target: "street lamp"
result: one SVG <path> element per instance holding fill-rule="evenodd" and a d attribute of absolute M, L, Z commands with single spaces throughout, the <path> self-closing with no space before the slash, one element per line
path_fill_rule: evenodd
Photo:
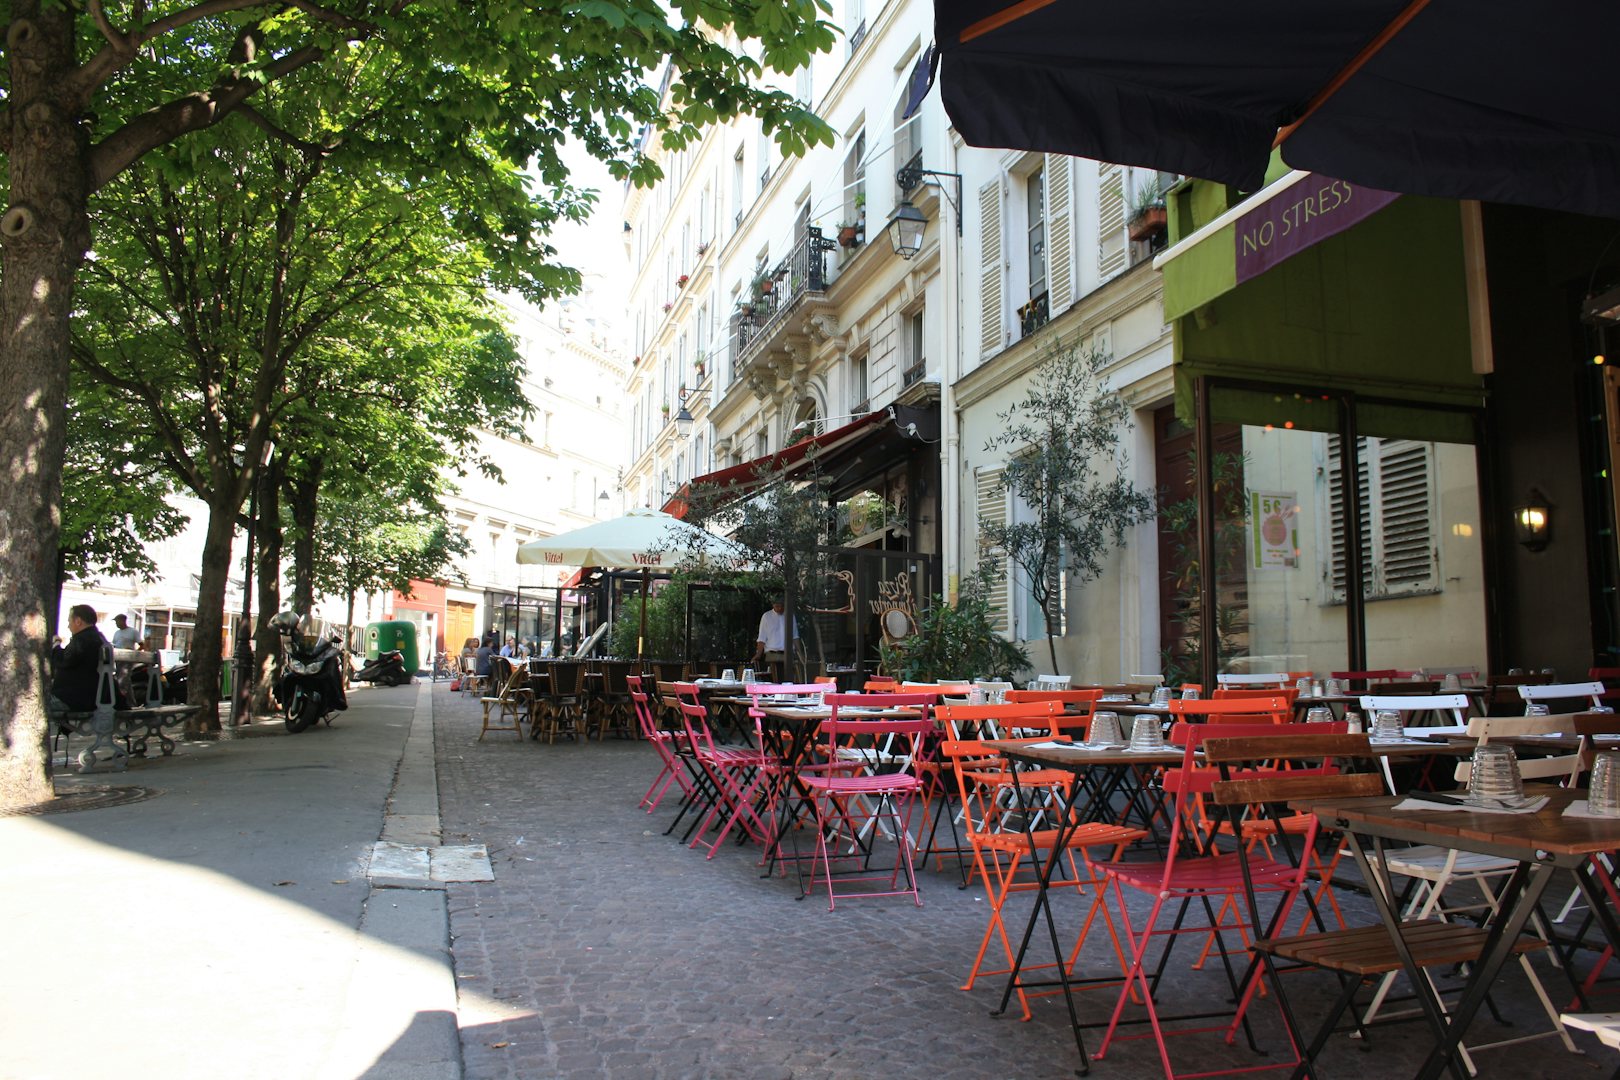
<path fill-rule="evenodd" d="M 680 408 L 675 417 L 676 431 L 677 437 L 682 440 L 687 439 L 690 435 L 695 418 L 688 408 L 686 402 L 690 392 L 686 387 L 682 386 L 679 391 Z"/>
<path fill-rule="evenodd" d="M 927 218 L 907 200 L 899 204 L 886 228 L 894 251 L 908 261 L 921 251 Z"/>
<path fill-rule="evenodd" d="M 958 235 L 962 236 L 961 198 L 962 174 L 927 169 L 914 165 L 906 165 L 896 172 L 896 182 L 901 191 L 909 194 L 926 182 L 938 188 L 952 207 L 955 215 Z M 895 252 L 905 259 L 911 259 L 921 250 L 926 218 L 908 199 L 899 204 L 887 227 Z M 941 182 L 948 179 L 955 181 L 955 195 Z"/>
<path fill-rule="evenodd" d="M 244 578 L 243 605 L 232 658 L 232 685 L 230 726 L 235 727 L 243 723 L 243 713 L 251 713 L 249 684 L 253 670 L 251 606 L 257 515 L 258 494 L 263 472 L 267 469 L 275 449 L 274 441 L 267 439 L 263 445 L 261 455 L 250 486 Z"/>

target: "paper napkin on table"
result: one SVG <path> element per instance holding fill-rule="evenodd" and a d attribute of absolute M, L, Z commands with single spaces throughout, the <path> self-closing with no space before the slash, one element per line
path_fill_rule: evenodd
<path fill-rule="evenodd" d="M 1602 815 L 1592 812 L 1588 799 L 1577 799 L 1568 804 L 1563 811 L 1562 816 L 1568 817 L 1612 821 L 1620 820 L 1612 815 Z"/>
<path fill-rule="evenodd" d="M 1540 811 L 1549 801 L 1549 797 L 1542 796 L 1519 808 L 1509 808 L 1504 806 L 1466 803 L 1462 804 L 1443 803 L 1408 797 L 1390 808 L 1395 810 L 1453 811 L 1494 814 L 1533 814 Z"/>

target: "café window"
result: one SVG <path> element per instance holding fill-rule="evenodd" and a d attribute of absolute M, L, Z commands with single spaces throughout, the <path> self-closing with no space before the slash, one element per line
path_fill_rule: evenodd
<path fill-rule="evenodd" d="M 188 609 L 148 608 L 143 612 L 143 639 L 151 641 L 156 648 L 177 650 L 188 655 L 192 646 L 196 611 Z"/>

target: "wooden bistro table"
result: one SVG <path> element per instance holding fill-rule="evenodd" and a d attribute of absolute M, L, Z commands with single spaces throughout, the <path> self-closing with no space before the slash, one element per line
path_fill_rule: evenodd
<path fill-rule="evenodd" d="M 1076 1011 L 1071 989 L 1078 980 L 1070 978 L 1049 900 L 1050 881 L 1072 834 L 1081 824 L 1101 820 L 1119 824 L 1136 814 L 1154 834 L 1164 811 L 1162 790 L 1155 799 L 1151 779 L 1162 768 L 1183 763 L 1185 750 L 1171 745 L 1156 751 L 1132 751 L 1123 747 L 1091 749 L 986 740 L 984 748 L 998 753 L 1014 764 L 1067 771 L 1075 776 L 1059 809 L 1050 856 L 1043 861 L 1038 847 L 1031 842 L 1030 858 L 1037 872 L 1036 900 L 1015 955 L 996 1015 L 1005 1013 L 1014 991 L 1061 987 L 1082 1065 L 1089 1069 L 1089 1059 L 1081 1037 L 1083 1026 Z M 1020 978 L 1023 962 L 1039 921 L 1044 920 L 1059 975 L 1055 982 L 1024 983 Z M 1114 797 L 1120 790 L 1126 793 L 1124 813 L 1114 810 Z M 1031 827 L 1031 819 L 1026 817 L 1026 831 Z M 1018 773 L 1013 771 L 1015 788 Z"/>
<path fill-rule="evenodd" d="M 1535 814 L 1498 814 L 1459 809 L 1395 810 L 1404 797 L 1381 796 L 1331 800 L 1300 800 L 1292 808 L 1314 813 L 1324 826 L 1343 831 L 1365 881 L 1380 885 L 1369 890 L 1421 1005 L 1435 1030 L 1443 1034 L 1415 1075 L 1425 1080 L 1442 1074 L 1556 871 L 1570 871 L 1610 945 L 1620 951 L 1620 928 L 1601 888 L 1594 882 L 1591 855 L 1620 849 L 1620 820 L 1565 817 L 1562 810 L 1585 791 L 1527 784 L 1526 794 L 1547 795 L 1550 802 Z M 1461 999 L 1449 1016 L 1443 1014 L 1403 935 L 1390 881 L 1382 870 L 1373 868 L 1362 844 L 1369 840 L 1383 867 L 1383 844 L 1389 840 L 1426 844 L 1515 860 L 1518 866 L 1499 895 L 1500 903 L 1490 922 L 1480 960 L 1471 971 Z"/>
<path fill-rule="evenodd" d="M 1103 750 L 1084 749 L 1078 746 L 1054 747 L 1003 742 L 985 742 L 986 748 L 998 752 L 1014 764 L 1070 771 L 1075 777 L 1059 815 L 1058 832 L 1050 849 L 1055 853 L 1063 851 L 1073 830 L 1085 822 L 1101 820 L 1128 824 L 1133 816 L 1155 835 L 1167 812 L 1164 792 L 1151 783 L 1158 770 L 1183 763 L 1184 749 L 1168 745 L 1161 751 L 1137 752 L 1121 747 Z M 1062 987 L 1076 1044 L 1083 1066 L 1090 1067 L 1082 1036 L 1083 1029 L 1102 1025 L 1080 1023 L 1070 988 L 1078 981 L 1069 977 L 1047 893 L 1057 860 L 1049 857 L 1043 864 L 1039 850 L 1032 847 L 1030 857 L 1037 870 L 1037 898 L 1018 948 L 996 1015 L 1005 1011 L 1014 991 Z M 1038 983 L 1020 982 L 1020 971 L 1039 921 L 1044 920 L 1058 970 L 1058 980 Z M 1442 743 L 1405 740 L 1398 743 L 1373 744 L 1371 750 L 1375 756 L 1394 758 L 1461 756 L 1465 751 Z M 1163 707 L 1137 705 L 1129 711 L 1139 716 L 1169 715 Z M 1115 809 L 1118 793 L 1125 794 L 1123 813 Z M 1620 839 L 1619 823 L 1614 831 Z M 1509 815 L 1492 815 L 1505 820 Z"/>

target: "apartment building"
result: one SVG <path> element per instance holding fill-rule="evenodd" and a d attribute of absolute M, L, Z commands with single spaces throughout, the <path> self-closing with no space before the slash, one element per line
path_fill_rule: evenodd
<path fill-rule="evenodd" d="M 1137 210 L 1177 178 L 1070 158 L 965 147 L 950 128 L 935 92 L 908 116 L 914 69 L 932 37 L 932 6 L 916 0 L 844 4 L 833 14 L 847 35 L 788 85 L 838 133 L 835 144 L 785 161 L 751 119 L 715 127 L 699 144 L 663 159 L 665 180 L 651 189 L 627 191 L 624 215 L 632 277 L 631 463 L 625 485 L 634 504 L 678 507 L 677 493 L 694 478 L 747 486 L 762 466 L 792 471 L 813 458 L 845 525 L 846 545 L 921 556 L 908 589 L 949 595 L 980 559 L 979 518 L 1024 514 L 998 487 L 998 463 L 984 447 L 1001 413 L 1021 396 L 1049 338 L 1080 341 L 1111 354 L 1110 382 L 1131 401 L 1137 420 L 1126 468 L 1152 487 L 1159 411 L 1171 406 L 1171 340 L 1150 258 L 1164 244 L 1164 227 L 1141 229 Z M 1068 597 L 1060 659 L 1068 672 L 1095 665 L 1098 677 L 1154 669 L 1159 646 L 1157 557 L 1152 529 L 1144 525 L 1113 558 L 1106 580 Z M 1005 575 L 997 603 L 1007 633 L 1022 640 L 1044 639 L 1044 625 L 1016 571 Z M 854 573 L 861 611 L 874 578 L 896 574 L 882 563 Z M 870 660 L 877 634 L 859 634 L 862 660 Z"/>

